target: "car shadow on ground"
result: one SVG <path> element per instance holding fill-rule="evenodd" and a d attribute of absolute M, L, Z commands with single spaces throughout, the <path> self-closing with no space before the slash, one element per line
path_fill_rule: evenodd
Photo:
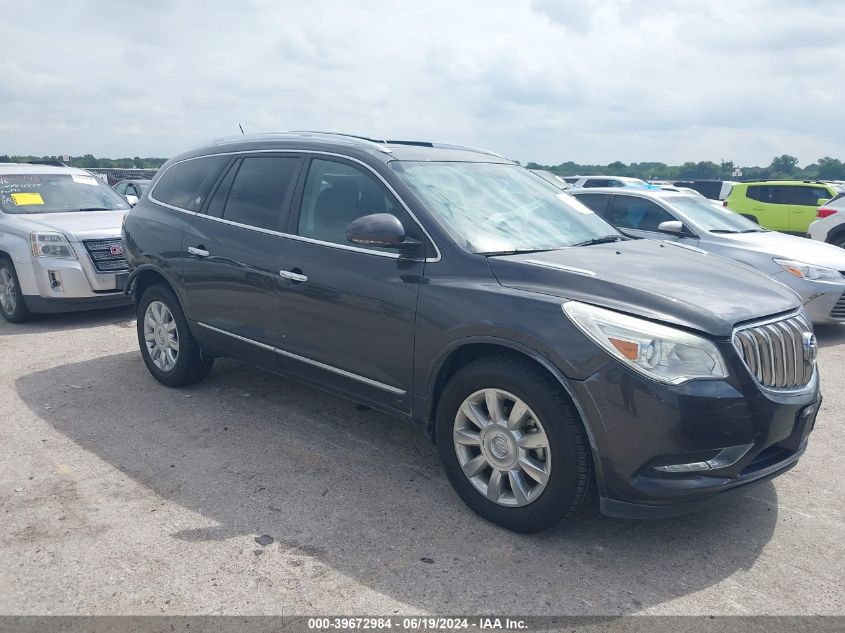
<path fill-rule="evenodd" d="M 21 377 L 16 384 L 19 395 L 36 414 L 82 448 L 93 453 L 161 497 L 204 516 L 214 526 L 182 529 L 172 533 L 190 557 L 191 543 L 267 534 L 276 540 L 270 547 L 314 560 L 399 601 L 434 613 L 609 614 L 635 612 L 703 589 L 752 566 L 772 535 L 777 522 L 777 494 L 771 482 L 754 488 L 753 499 L 740 495 L 707 512 L 659 521 L 628 521 L 593 518 L 559 526 L 539 535 L 517 535 L 486 522 L 469 511 L 451 489 L 440 468 L 435 448 L 419 431 L 395 419 L 230 360 L 219 361 L 208 380 L 185 390 L 168 389 L 151 380 L 137 353 L 124 353 L 62 366 Z M 105 489 L 101 494 L 116 499 L 124 498 Z M 126 513 L 139 511 L 127 504 Z"/>
<path fill-rule="evenodd" d="M 0 317 L 0 337 L 18 335 L 59 332 L 113 324 L 129 327 L 135 316 L 135 310 L 132 305 L 120 307 L 89 311 L 49 314 L 39 314 L 34 316 L 33 320 L 22 323 L 9 323 Z"/>
<path fill-rule="evenodd" d="M 828 347 L 845 344 L 845 325 L 833 324 L 818 324 L 814 328 L 819 347 Z"/>

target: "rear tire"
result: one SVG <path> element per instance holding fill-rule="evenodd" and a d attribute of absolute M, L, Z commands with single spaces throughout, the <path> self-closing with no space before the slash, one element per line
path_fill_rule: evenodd
<path fill-rule="evenodd" d="M 25 304 L 14 265 L 8 257 L 0 257 L 0 314 L 8 321 L 12 323 L 22 323 L 30 320 L 34 317 Z"/>
<path fill-rule="evenodd" d="M 137 308 L 137 332 L 141 353 L 148 370 L 156 380 L 169 387 L 178 387 L 190 385 L 207 377 L 212 369 L 214 359 L 204 357 L 201 349 L 192 336 L 179 300 L 170 288 L 157 284 L 145 289 Z"/>
<path fill-rule="evenodd" d="M 530 362 L 506 356 L 492 356 L 475 361 L 460 369 L 448 382 L 441 395 L 436 414 L 436 437 L 440 456 L 448 478 L 463 501 L 482 517 L 498 525 L 517 532 L 537 532 L 549 528 L 562 519 L 578 515 L 589 504 L 594 486 L 594 472 L 589 446 L 581 421 L 568 395 L 554 379 Z M 526 458 L 532 467 L 514 475 Z M 517 419 L 524 419 L 528 425 L 514 431 Z M 518 406 L 527 409 L 527 414 L 517 416 Z M 543 466 L 539 478 L 530 471 L 538 472 L 537 466 Z M 493 425 L 489 424 L 497 417 L 502 425 Z M 491 414 L 491 406 L 499 411 Z M 482 420 L 481 426 L 472 420 Z"/>
<path fill-rule="evenodd" d="M 828 237 L 827 242 L 835 246 L 845 249 L 845 231 L 842 231 Z"/>

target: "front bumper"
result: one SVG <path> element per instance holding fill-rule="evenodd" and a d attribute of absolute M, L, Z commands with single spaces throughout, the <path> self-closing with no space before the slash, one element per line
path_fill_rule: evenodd
<path fill-rule="evenodd" d="M 78 259 L 41 258 L 29 256 L 15 262 L 24 301 L 29 311 L 37 313 L 51 313 L 77 311 L 111 307 L 131 304 L 131 299 L 122 293 L 128 276 L 128 271 L 101 272 L 96 269 L 84 245 L 77 242 L 71 242 Z M 102 240 L 115 239 L 105 236 Z"/>
<path fill-rule="evenodd" d="M 814 323 L 820 324 L 831 323 L 845 323 L 845 278 L 841 282 L 833 281 L 816 281 L 800 279 L 787 272 L 783 272 L 772 275 L 776 280 L 789 287 L 800 295 L 805 311 Z"/>
<path fill-rule="evenodd" d="M 118 295 L 122 293 L 128 273 L 125 269 L 112 272 L 99 272 L 94 266 L 84 246 L 78 243 L 71 243 L 77 254 L 77 259 L 64 259 L 44 257 L 28 257 L 24 262 L 16 262 L 23 295 L 29 297 L 36 296 L 49 302 L 61 300 L 92 299 L 109 294 Z"/>
<path fill-rule="evenodd" d="M 573 385 L 590 425 L 602 510 L 606 515 L 639 518 L 677 515 L 702 508 L 750 485 L 779 475 L 793 466 L 804 451 L 821 401 L 817 371 L 809 386 L 800 393 L 777 393 L 761 389 L 735 355 L 730 359 L 731 377 L 725 380 L 697 380 L 678 386 L 661 384 L 634 373 L 614 362 L 586 380 Z M 740 458 L 724 466 L 698 472 L 663 472 L 657 469 L 659 465 L 698 463 L 711 459 L 721 450 L 730 447 L 747 447 Z"/>

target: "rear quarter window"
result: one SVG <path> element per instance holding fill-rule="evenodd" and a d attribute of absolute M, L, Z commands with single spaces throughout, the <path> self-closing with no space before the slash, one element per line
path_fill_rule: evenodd
<path fill-rule="evenodd" d="M 186 160 L 173 165 L 160 177 L 152 191 L 150 197 L 155 201 L 186 210 L 195 211 L 199 209 L 206 193 L 215 180 L 219 171 L 230 158 L 227 156 L 211 156 Z"/>

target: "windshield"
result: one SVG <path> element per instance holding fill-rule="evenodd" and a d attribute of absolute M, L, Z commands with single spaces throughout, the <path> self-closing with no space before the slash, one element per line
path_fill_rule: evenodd
<path fill-rule="evenodd" d="M 0 176 L 0 211 L 9 214 L 25 214 L 104 210 L 127 210 L 131 207 L 125 200 L 99 179 L 94 176 L 85 174 L 14 174 Z"/>
<path fill-rule="evenodd" d="M 482 163 L 393 161 L 391 167 L 413 190 L 456 240 L 468 250 L 481 254 L 500 254 L 510 252 L 549 250 L 587 243 L 605 237 L 622 238 L 618 231 L 572 197 L 517 165 Z"/>
<path fill-rule="evenodd" d="M 708 199 L 692 195 L 666 197 L 664 200 L 680 211 L 693 223 L 701 229 L 710 232 L 755 232 L 764 230 L 754 222 Z"/>

